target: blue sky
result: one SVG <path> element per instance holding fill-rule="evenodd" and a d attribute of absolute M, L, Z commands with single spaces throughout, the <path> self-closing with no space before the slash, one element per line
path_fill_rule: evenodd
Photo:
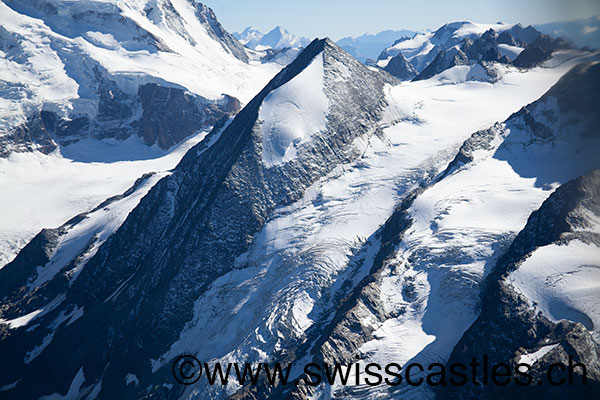
<path fill-rule="evenodd" d="M 335 40 L 345 36 L 357 36 L 366 32 L 372 33 L 388 29 L 413 29 L 436 28 L 447 22 L 465 20 L 486 23 L 501 21 L 509 23 L 520 22 L 526 24 L 534 24 L 575 19 L 600 14 L 600 0 L 480 0 L 476 1 L 456 0 L 360 0 L 296 0 L 292 1 L 280 0 L 199 0 L 214 10 L 218 18 L 228 31 L 240 31 L 249 24 L 265 32 L 277 25 L 281 25 L 293 33 L 311 38 L 328 36 Z"/>

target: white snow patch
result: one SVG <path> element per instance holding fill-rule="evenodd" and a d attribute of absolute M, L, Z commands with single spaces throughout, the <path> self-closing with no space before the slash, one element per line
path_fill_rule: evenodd
<path fill-rule="evenodd" d="M 342 63 L 336 60 L 335 65 L 335 70 L 339 71 L 339 75 L 337 76 L 335 80 L 336 82 L 351 79 L 352 75 L 350 70 L 347 66 Z"/>
<path fill-rule="evenodd" d="M 548 318 L 554 321 L 558 321 L 564 319 L 582 323 L 587 329 L 599 332 L 600 324 L 600 271 L 600 248 L 592 244 L 586 244 L 578 240 L 574 240 L 565 245 L 553 244 L 536 249 L 518 268 L 510 274 L 508 281 L 516 290 L 526 296 L 534 308 L 540 311 Z"/>
<path fill-rule="evenodd" d="M 512 28 L 515 24 L 503 24 L 505 23 L 488 24 L 476 23 L 469 21 L 461 25 L 461 27 L 454 32 L 453 37 L 463 37 L 475 35 L 481 35 L 490 29 L 493 29 L 494 31 L 499 33 Z"/>
<path fill-rule="evenodd" d="M 435 340 L 435 336 L 427 334 L 423 329 L 419 321 L 413 320 L 389 319 L 383 323 L 383 325 L 373 333 L 374 339 L 362 345 L 359 350 L 364 354 L 368 354 L 369 362 L 374 362 L 380 365 L 386 365 L 393 362 L 403 365 L 419 353 L 424 348 Z"/>
<path fill-rule="evenodd" d="M 271 92 L 264 100 L 259 111 L 259 120 L 263 141 L 263 162 L 269 167 L 285 163 L 295 158 L 297 146 L 306 141 L 314 134 L 324 130 L 326 126 L 326 119 L 329 102 L 323 90 L 324 82 L 323 53 L 319 53 L 303 71 L 285 84 Z"/>
<path fill-rule="evenodd" d="M 31 321 L 46 314 L 56 308 L 65 298 L 65 294 L 60 294 L 51 301 L 41 308 L 33 311 L 25 315 L 11 320 L 7 320 L 0 318 L 0 323 L 8 324 L 10 329 L 15 329 L 24 326 L 28 325 Z M 27 329 L 29 330 L 35 327 L 35 325 Z"/>
<path fill-rule="evenodd" d="M 116 40 L 112 34 L 92 31 L 88 31 L 85 35 L 86 39 L 90 40 L 94 45 L 102 47 L 111 50 L 115 50 L 121 47 L 117 40 Z"/>
<path fill-rule="evenodd" d="M 0 392 L 7 391 L 8 391 L 14 388 L 22 378 L 21 378 L 16 381 L 10 384 L 5 385 L 1 387 L 0 388 Z"/>
<path fill-rule="evenodd" d="M 68 326 L 84 315 L 84 311 L 83 307 L 76 306 L 69 312 L 65 312 L 65 310 L 62 310 L 55 320 L 49 325 L 49 329 L 55 329 L 65 322 L 68 323 L 64 326 Z"/>
<path fill-rule="evenodd" d="M 11 261 L 21 249 L 28 242 L 42 229 L 58 227 L 74 216 L 92 209 L 109 197 L 123 193 L 140 177 L 145 173 L 167 171 L 175 167 L 189 148 L 198 143 L 206 136 L 207 132 L 201 132 L 169 151 L 162 150 L 142 144 L 139 138 L 130 138 L 123 142 L 111 140 L 100 141 L 89 139 L 46 155 L 37 152 L 31 153 L 13 153 L 7 158 L 0 158 L 0 210 L 11 210 L 0 215 L 0 267 Z"/>
<path fill-rule="evenodd" d="M 529 365 L 530 367 L 534 365 L 538 360 L 542 358 L 548 353 L 558 346 L 558 344 L 553 344 L 551 345 L 547 345 L 542 347 L 538 350 L 532 353 L 526 354 L 521 355 L 518 361 L 518 364 L 522 364 L 521 363 Z"/>
<path fill-rule="evenodd" d="M 433 33 L 416 34 L 412 39 L 404 40 L 392 46 L 386 50 L 390 56 L 387 60 L 378 60 L 378 66 L 385 67 L 389 61 L 389 59 L 401 52 L 409 60 L 415 56 L 421 54 L 425 54 L 431 50 L 434 46 L 429 42 L 433 35 Z"/>
<path fill-rule="evenodd" d="M 15 329 L 20 327 L 25 326 L 39 314 L 43 311 L 42 309 L 38 309 L 38 310 L 33 311 L 21 317 L 16 318 L 11 320 L 8 320 L 0 319 L 0 323 L 3 323 L 8 324 L 10 329 Z"/>
<path fill-rule="evenodd" d="M 501 56 L 507 56 L 507 58 L 511 61 L 512 61 L 517 58 L 519 54 L 523 51 L 523 48 L 506 44 L 498 44 L 498 50 Z"/>

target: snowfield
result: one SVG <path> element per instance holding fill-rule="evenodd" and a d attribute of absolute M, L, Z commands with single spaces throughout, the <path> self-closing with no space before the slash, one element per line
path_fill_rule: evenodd
<path fill-rule="evenodd" d="M 314 58 L 308 67 L 293 79 L 269 94 L 263 103 L 259 111 L 259 120 L 262 121 L 261 131 L 263 139 L 263 161 L 268 167 L 289 161 L 296 157 L 296 146 L 310 139 L 311 135 L 319 132 L 325 129 L 328 101 L 323 91 L 323 57 L 322 53 Z"/>
<path fill-rule="evenodd" d="M 203 139 L 207 132 L 201 132 L 182 143 L 170 151 L 160 150 L 158 146 L 148 147 L 137 137 L 132 137 L 123 142 L 112 140 L 101 141 L 92 139 L 72 145 L 47 155 L 36 152 L 32 153 L 13 153 L 7 159 L 0 158 L 0 210 L 11 210 L 3 213 L 0 219 L 0 267 L 6 265 L 41 229 L 58 227 L 76 215 L 91 210 L 108 198 L 125 192 L 136 180 L 146 173 L 168 171 L 176 166 L 188 149 Z M 136 202 L 128 205 L 123 218 L 136 206 Z M 121 159 L 129 156 L 129 161 Z"/>
<path fill-rule="evenodd" d="M 589 330 L 593 332 L 596 339 L 600 338 L 600 273 L 600 248 L 592 244 L 585 244 L 577 239 L 565 245 L 550 245 L 539 248 L 516 270 L 509 275 L 508 282 L 520 293 L 525 295 L 534 309 L 542 312 L 544 316 L 554 321 L 565 319 L 582 323 Z M 595 233 L 600 233 L 600 225 L 596 225 Z"/>

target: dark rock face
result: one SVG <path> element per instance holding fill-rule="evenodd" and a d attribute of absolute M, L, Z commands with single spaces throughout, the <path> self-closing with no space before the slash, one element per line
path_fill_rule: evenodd
<path fill-rule="evenodd" d="M 593 116 L 594 120 L 587 126 L 591 134 L 598 131 L 593 129 L 598 116 L 596 106 L 600 100 L 600 63 L 583 63 L 574 67 L 566 74 L 547 92 L 547 96 L 552 96 L 556 98 L 560 107 L 565 110 L 575 110 L 580 114 Z M 581 83 L 585 80 L 585 84 Z"/>
<path fill-rule="evenodd" d="M 462 44 L 462 48 L 466 55 L 471 59 L 477 59 L 479 58 L 488 51 L 495 48 L 497 46 L 497 42 L 498 34 L 492 29 L 490 29 L 482 35 L 474 40 L 465 39 Z"/>
<path fill-rule="evenodd" d="M 427 79 L 447 69 L 457 65 L 469 65 L 478 63 L 497 62 L 506 64 L 511 63 L 509 59 L 501 54 L 498 46 L 503 43 L 514 45 L 519 45 L 523 42 L 514 38 L 511 32 L 520 32 L 522 31 L 515 27 L 510 30 L 502 32 L 500 35 L 492 29 L 490 29 L 480 36 L 473 39 L 466 38 L 456 45 L 445 50 L 443 48 L 436 57 L 414 80 L 420 80 Z M 533 36 L 529 30 L 529 35 L 523 34 L 520 36 L 528 40 Z M 538 34 L 535 38 L 539 38 L 539 31 Z"/>
<path fill-rule="evenodd" d="M 471 62 L 482 62 L 480 61 L 508 63 L 509 61 L 507 57 L 500 54 L 498 46 L 503 42 L 516 43 L 515 39 L 505 30 L 500 36 L 491 28 L 482 35 L 474 40 L 465 39 L 462 44 L 462 49 L 468 57 Z"/>
<path fill-rule="evenodd" d="M 552 53 L 556 50 L 570 48 L 570 44 L 564 40 L 559 38 L 552 38 L 547 35 L 540 34 L 532 42 L 527 44 L 525 48 L 513 62 L 513 65 L 522 68 L 532 68 L 551 58 Z"/>
<path fill-rule="evenodd" d="M 37 150 L 45 154 L 49 153 L 56 149 L 56 145 L 51 134 L 46 128 L 41 112 L 35 114 L 28 119 L 27 123 L 18 126 L 13 132 L 11 136 L 6 136 L 0 137 L 0 157 L 8 157 L 12 151 L 27 152 Z"/>
<path fill-rule="evenodd" d="M 600 99 L 600 63 L 583 63 L 574 67 L 566 74 L 539 100 L 524 107 L 512 115 L 509 121 L 517 128 L 530 133 L 529 142 L 544 142 L 548 143 L 557 138 L 582 141 L 591 137 L 597 136 L 598 115 L 594 106 Z M 557 104 L 548 109 L 547 104 Z M 580 162 L 588 161 L 581 157 Z"/>
<path fill-rule="evenodd" d="M 498 35 L 497 42 L 500 44 L 505 44 L 513 46 L 518 46 L 520 42 L 516 40 L 510 33 L 510 31 L 503 31 Z"/>
<path fill-rule="evenodd" d="M 90 211 L 77 215 L 58 228 L 52 229 L 44 229 L 33 238 L 17 256 L 13 261 L 0 270 L 0 291 L 3 301 L 0 310 L 4 318 L 13 319 L 27 310 L 34 308 L 42 308 L 47 306 L 47 298 L 58 298 L 69 287 L 69 276 L 73 275 L 77 269 L 86 263 L 80 256 L 90 252 L 99 240 L 98 235 L 91 235 L 90 240 L 80 244 L 81 251 L 65 263 L 54 274 L 54 278 L 39 285 L 31 285 L 41 275 L 45 274 L 48 269 L 52 269 L 53 257 L 60 256 L 59 246 L 70 230 L 77 229 L 78 225 L 86 220 L 90 214 L 104 209 L 117 201 L 130 195 L 142 185 L 152 174 L 146 174 L 141 177 L 125 192 L 107 199 Z M 4 330 L 5 334 L 9 334 L 8 330 Z M 40 297 L 39 293 L 44 293 Z"/>
<path fill-rule="evenodd" d="M 520 24 L 518 24 L 511 28 L 508 32 L 511 36 L 515 38 L 515 39 L 519 45 L 524 46 L 530 44 L 542 34 L 536 29 L 530 25 L 525 28 Z"/>
<path fill-rule="evenodd" d="M 36 150 L 48 154 L 61 145 L 68 145 L 85 138 L 112 138 L 123 140 L 134 134 L 139 135 L 147 145 L 156 144 L 166 150 L 197 131 L 211 127 L 223 117 L 237 113 L 241 107 L 239 101 L 231 96 L 225 95 L 219 100 L 209 100 L 193 94 L 181 88 L 165 86 L 154 83 L 148 83 L 140 86 L 136 96 L 131 96 L 121 92 L 113 81 L 103 79 L 98 86 L 98 113 L 95 119 L 84 116 L 69 119 L 62 117 L 51 111 L 42 111 L 38 114 L 34 114 L 26 123 L 20 126 L 10 135 L 0 138 L 0 156 L 7 156 L 12 151 L 27 151 Z M 143 115 L 138 119 L 133 119 L 134 115 L 140 107 Z"/>
<path fill-rule="evenodd" d="M 146 144 L 151 145 L 155 143 L 164 149 L 168 148 L 197 131 L 199 127 L 206 127 L 211 126 L 226 115 L 236 114 L 240 109 L 240 104 L 238 100 L 230 96 L 224 95 L 222 100 L 218 102 L 209 102 L 182 90 L 178 89 L 160 86 L 156 84 L 145 84 L 139 88 L 138 93 L 143 111 L 143 114 L 139 121 L 139 128 L 138 135 L 143 138 Z"/>
<path fill-rule="evenodd" d="M 551 58 L 552 52 L 553 51 L 547 50 L 546 51 L 535 45 L 528 45 L 519 55 L 513 62 L 513 65 L 522 68 L 530 68 L 534 67 Z"/>
<path fill-rule="evenodd" d="M 216 278 L 232 269 L 237 256 L 244 252 L 275 208 L 299 199 L 306 188 L 342 163 L 354 160 L 362 153 L 352 143 L 359 137 L 367 138 L 376 133 L 386 103 L 383 94 L 384 85 L 396 83 L 388 74 L 371 71 L 327 40 L 315 40 L 250 102 L 222 132 L 216 143 L 201 153 L 203 142 L 190 150 L 172 174 L 157 183 L 130 214 L 125 222 L 99 249 L 87 263 L 77 278 L 66 285 L 65 300 L 58 306 L 36 320 L 37 328 L 10 330 L 0 344 L 0 350 L 7 360 L 0 368 L 3 385 L 24 377 L 6 396 L 10 398 L 34 397 L 55 392 L 66 393 L 74 376 L 82 367 L 86 378 L 82 393 L 102 382 L 100 395 L 104 397 L 138 398 L 144 395 L 166 397 L 165 389 L 159 384 L 172 381 L 170 364 L 152 373 L 150 360 L 159 358 L 179 336 L 186 322 L 193 317 L 194 302 Z M 324 91 L 329 100 L 326 130 L 298 147 L 296 159 L 268 169 L 262 161 L 262 137 L 258 111 L 267 95 L 302 72 L 319 53 L 323 53 Z M 51 333 L 53 339 L 41 354 L 27 364 L 23 360 L 28 351 Z M 57 317 L 82 308 L 85 314 L 70 325 L 52 326 Z M 42 288 L 30 300 L 37 305 L 56 293 Z M 133 372 L 140 380 L 140 386 L 126 386 L 124 377 Z M 0 293 L 9 305 L 19 300 L 10 293 Z M 48 289 L 58 281 L 68 279 L 60 274 L 46 285 Z M 184 388 L 176 386 L 167 396 L 174 397 Z M 33 312 L 25 303 L 20 312 Z"/>
<path fill-rule="evenodd" d="M 366 59 L 365 61 L 365 65 L 372 67 L 377 67 L 377 61 L 373 59 Z"/>
<path fill-rule="evenodd" d="M 561 49 L 566 49 L 571 48 L 570 43 L 563 39 L 559 38 L 553 38 L 549 36 L 544 34 L 540 34 L 534 41 L 530 43 L 530 44 L 538 47 L 545 51 L 555 51 Z"/>
<path fill-rule="evenodd" d="M 455 158 L 451 161 L 446 169 L 440 175 L 436 180 L 439 180 L 454 172 L 464 165 L 470 163 L 474 160 L 473 153 L 478 150 L 486 150 L 490 151 L 494 149 L 493 142 L 498 136 L 503 134 L 504 130 L 502 124 L 497 123 L 490 128 L 473 133 L 461 146 Z"/>
<path fill-rule="evenodd" d="M 29 280 L 37 274 L 36 267 L 46 265 L 50 260 L 51 256 L 59 242 L 60 238 L 64 233 L 64 229 L 59 228 L 55 229 L 44 229 L 39 233 L 22 249 L 17 258 L 0 271 L 0 291 L 4 298 L 22 298 L 26 293 L 25 289 Z M 3 303 L 3 315 L 8 316 L 12 314 L 6 314 L 20 311 L 9 306 L 8 303 Z"/>
<path fill-rule="evenodd" d="M 406 59 L 400 52 L 398 55 L 392 58 L 384 69 L 385 70 L 397 78 L 401 80 L 410 80 L 414 78 L 417 73 L 413 66 Z"/>
<path fill-rule="evenodd" d="M 461 399 L 509 397 L 523 399 L 535 397 L 559 398 L 564 396 L 582 398 L 593 398 L 600 388 L 600 348 L 582 324 L 568 321 L 553 323 L 530 308 L 526 301 L 506 280 L 509 273 L 516 269 L 536 248 L 554 243 L 567 243 L 575 239 L 600 245 L 600 236 L 587 231 L 593 224 L 588 217 L 600 214 L 600 171 L 596 170 L 584 176 L 564 184 L 544 202 L 540 209 L 531 215 L 525 227 L 515 239 L 506 253 L 502 256 L 489 276 L 482 294 L 482 311 L 480 316 L 464 335 L 453 351 L 448 364 L 460 362 L 468 364 L 474 355 L 488 355 L 490 364 L 505 363 L 515 369 L 521 354 L 534 352 L 543 346 L 554 344 L 558 345 L 532 366 L 530 372 L 534 381 L 544 379 L 547 370 L 552 363 L 560 362 L 569 366 L 569 355 L 574 362 L 586 364 L 587 384 L 582 384 L 581 369 L 575 369 L 574 385 L 552 386 L 546 382 L 542 385 L 520 386 L 515 383 L 502 387 L 495 385 L 466 385 L 460 388 L 447 387 L 439 391 L 440 398 L 457 398 Z M 483 382 L 482 370 L 476 380 Z"/>
<path fill-rule="evenodd" d="M 454 66 L 463 65 L 469 65 L 469 60 L 466 54 L 462 50 L 455 48 L 451 48 L 450 50 L 441 52 L 434 59 L 421 73 L 414 78 L 414 80 L 422 80 L 430 78 L 439 73 Z"/>

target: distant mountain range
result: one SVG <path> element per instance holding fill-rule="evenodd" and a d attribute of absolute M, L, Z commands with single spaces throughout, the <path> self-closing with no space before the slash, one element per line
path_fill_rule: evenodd
<path fill-rule="evenodd" d="M 234 31 L 233 35 L 238 41 L 247 47 L 256 50 L 295 48 L 302 48 L 309 44 L 310 40 L 304 37 L 299 37 L 292 34 L 280 26 L 277 26 L 265 34 L 252 27 L 247 27 L 240 33 Z"/>
<path fill-rule="evenodd" d="M 500 23 L 496 24 L 481 24 L 465 21 L 445 24 L 436 31 L 418 34 L 410 38 L 402 38 L 384 50 L 373 65 L 384 69 L 401 80 L 418 80 L 427 79 L 455 66 L 463 66 L 469 70 L 468 74 L 474 79 L 497 80 L 499 73 L 491 63 L 498 65 L 512 65 L 524 68 L 530 68 L 549 59 L 555 50 L 571 48 L 571 44 L 560 38 L 553 38 L 540 32 L 531 26 L 525 27 L 519 24 L 513 25 Z"/>
<path fill-rule="evenodd" d="M 581 47 L 585 46 L 596 49 L 600 49 L 600 15 L 598 15 L 587 18 L 570 21 L 549 23 L 545 24 L 534 25 L 535 28 L 544 33 L 554 37 L 561 37 L 570 41 L 575 45 Z"/>
<path fill-rule="evenodd" d="M 365 34 L 355 38 L 351 37 L 344 37 L 336 42 L 339 46 L 350 54 L 355 58 L 364 63 L 369 59 L 376 59 L 381 51 L 399 39 L 413 36 L 420 32 L 409 30 L 387 30 L 374 34 Z M 241 32 L 234 32 L 232 35 L 241 43 L 248 48 L 256 50 L 268 50 L 266 49 L 278 50 L 286 48 L 303 48 L 311 41 L 307 38 L 294 35 L 281 26 L 277 26 L 265 34 L 250 25 Z"/>
<path fill-rule="evenodd" d="M 402 29 L 404 30 L 387 30 L 379 32 L 375 34 L 366 34 L 356 37 L 345 37 L 335 42 L 343 49 L 363 63 L 370 59 L 376 60 L 382 51 L 397 42 L 412 38 L 417 34 L 426 34 L 430 30 L 423 30 L 419 31 Z M 569 40 L 574 46 L 583 47 L 600 48 L 600 15 L 596 16 L 570 21 L 533 25 L 535 29 L 554 38 L 559 37 Z"/>
<path fill-rule="evenodd" d="M 356 37 L 344 37 L 336 42 L 339 46 L 360 61 L 364 63 L 368 59 L 376 59 L 383 50 L 398 40 L 405 38 L 410 38 L 421 31 L 405 30 L 387 30 L 374 34 L 366 34 Z"/>
<path fill-rule="evenodd" d="M 431 31 L 427 30 L 418 31 L 402 29 L 400 30 L 386 30 L 373 34 L 368 33 L 355 37 L 347 36 L 335 42 L 344 50 L 363 63 L 378 59 L 382 51 L 398 42 L 413 38 L 416 34 L 423 35 Z M 600 15 L 571 21 L 532 25 L 535 29 L 554 38 L 558 37 L 569 40 L 574 46 L 583 47 L 600 48 Z M 234 32 L 233 36 L 247 47 L 256 50 L 294 48 L 302 48 L 310 42 L 308 38 L 295 36 L 282 27 L 278 26 L 265 34 L 250 26 L 239 32 Z"/>

